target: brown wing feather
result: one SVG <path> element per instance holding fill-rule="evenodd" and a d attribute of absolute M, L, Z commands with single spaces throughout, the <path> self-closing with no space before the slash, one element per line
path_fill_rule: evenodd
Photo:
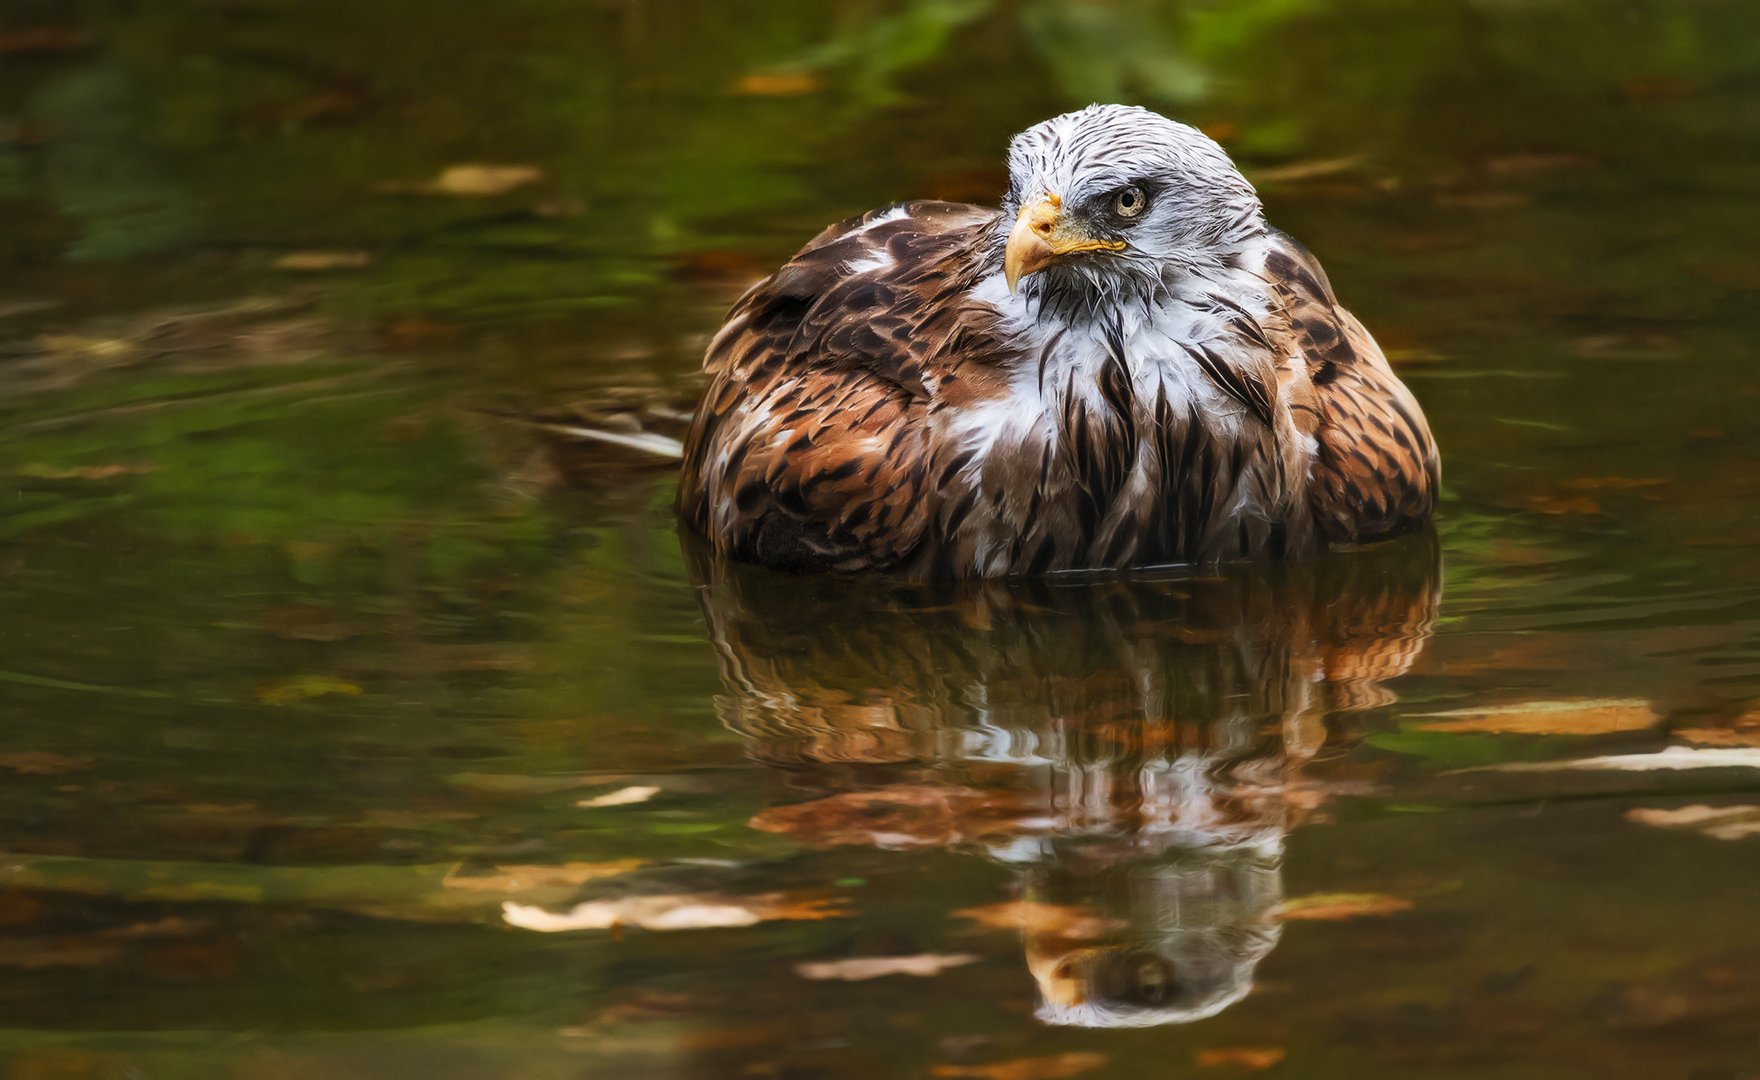
<path fill-rule="evenodd" d="M 999 360 L 1008 347 L 996 330 L 994 310 L 962 299 L 986 269 L 984 239 L 998 212 L 948 203 L 920 202 L 881 210 L 831 227 L 737 303 L 704 362 L 712 383 L 688 435 L 677 503 L 684 521 L 732 557 L 790 569 L 891 569 L 932 560 L 941 483 L 952 462 L 930 437 L 930 412 L 1001 391 Z"/>
<path fill-rule="evenodd" d="M 1320 533 L 1331 543 L 1359 544 L 1400 535 L 1420 527 L 1432 514 L 1440 482 L 1440 459 L 1426 421 L 1413 395 L 1394 374 L 1379 347 L 1358 320 L 1337 303 L 1324 272 L 1310 252 L 1280 232 L 1265 264 L 1265 275 L 1287 319 L 1279 331 L 1284 351 L 1304 359 L 1308 386 L 1292 397 L 1300 428 L 1315 437 L 1318 447 L 1308 490 L 1309 504 Z"/>

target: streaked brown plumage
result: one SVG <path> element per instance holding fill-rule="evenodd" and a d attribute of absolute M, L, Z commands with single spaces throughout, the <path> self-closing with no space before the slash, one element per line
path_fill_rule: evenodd
<path fill-rule="evenodd" d="M 879 570 L 923 577 L 979 577 L 1259 556 L 1296 557 L 1409 532 L 1429 518 L 1437 492 L 1438 458 L 1422 413 L 1364 327 L 1338 303 L 1317 260 L 1291 238 L 1265 225 L 1255 196 L 1215 145 L 1193 130 L 1141 111 L 1098 107 L 1042 124 L 1015 141 L 1007 211 L 935 202 L 906 203 L 832 226 L 737 303 L 704 359 L 711 383 L 688 436 L 678 501 L 683 522 L 731 558 L 795 570 Z"/>

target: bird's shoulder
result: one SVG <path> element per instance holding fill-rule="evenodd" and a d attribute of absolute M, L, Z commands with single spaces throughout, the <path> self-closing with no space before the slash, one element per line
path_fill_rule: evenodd
<path fill-rule="evenodd" d="M 995 270 L 990 231 L 1000 215 L 995 209 L 935 201 L 913 201 L 884 207 L 828 227 L 771 276 L 755 285 L 733 308 L 722 334 L 711 347 L 705 364 L 712 376 L 723 371 L 747 380 L 774 370 L 825 373 L 861 372 L 883 380 L 916 397 L 932 397 L 941 378 L 962 361 L 1001 344 L 997 310 L 970 295 L 977 284 Z"/>
<path fill-rule="evenodd" d="M 980 282 L 998 272 L 991 232 L 1000 212 L 951 203 L 910 201 L 831 226 L 737 302 L 704 359 L 710 384 L 687 439 L 679 502 L 687 522 L 740 559 L 796 568 L 854 569 L 895 567 L 918 551 L 929 528 L 925 509 L 938 497 L 945 447 L 931 436 L 927 416 L 932 407 L 963 405 L 974 396 L 1001 393 L 1011 347 L 998 311 L 973 293 Z"/>
<path fill-rule="evenodd" d="M 1322 533 L 1336 543 L 1363 543 L 1408 532 L 1420 526 L 1433 511 L 1439 485 L 1439 457 L 1426 420 L 1414 396 L 1393 371 L 1379 346 L 1359 320 L 1340 304 L 1318 259 L 1293 237 L 1271 229 L 1261 271 L 1276 316 L 1265 329 L 1296 381 L 1289 396 L 1297 428 L 1316 442 L 1308 499 Z"/>

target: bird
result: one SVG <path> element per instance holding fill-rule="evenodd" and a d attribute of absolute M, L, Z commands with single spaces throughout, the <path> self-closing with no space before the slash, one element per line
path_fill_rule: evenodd
<path fill-rule="evenodd" d="M 1439 454 L 1423 413 L 1365 327 L 1338 302 L 1320 262 L 1295 239 L 1268 224 L 1258 194 L 1220 145 L 1195 128 L 1134 105 L 1095 105 L 1042 122 L 1012 139 L 1008 152 L 1009 187 L 1000 209 L 927 200 L 898 203 L 830 226 L 736 302 L 704 355 L 707 384 L 686 437 L 676 501 L 680 522 L 720 556 L 786 571 L 889 574 L 916 579 L 979 579 L 1253 559 L 1303 559 L 1416 531 L 1432 516 L 1440 481 Z"/>

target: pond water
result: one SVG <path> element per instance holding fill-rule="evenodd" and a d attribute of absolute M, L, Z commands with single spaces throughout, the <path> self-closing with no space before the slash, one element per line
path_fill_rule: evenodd
<path fill-rule="evenodd" d="M 0 1046 L 11 1078 L 694 1077 L 1678 1077 L 1760 1077 L 1760 255 L 1760 9 L 1742 0 L 712 1 L 704 0 L 7 0 L 0 17 Z M 675 532 L 670 463 L 560 435 L 570 425 L 676 434 L 707 338 L 734 296 L 828 222 L 904 196 L 996 201 L 1009 134 L 1093 99 L 1142 101 L 1211 131 L 1260 185 L 1272 221 L 1308 243 L 1419 396 L 1443 447 L 1445 491 L 1434 534 L 1303 564 L 937 588 L 781 576 L 712 564 Z"/>

